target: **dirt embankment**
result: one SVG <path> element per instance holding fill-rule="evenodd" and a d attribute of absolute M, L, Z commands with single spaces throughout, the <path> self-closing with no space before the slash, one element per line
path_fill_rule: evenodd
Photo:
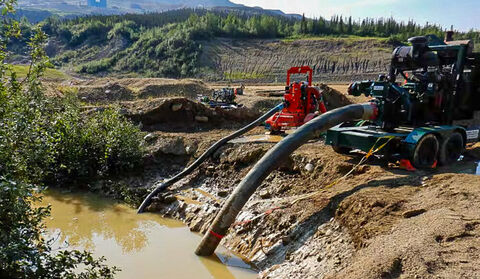
<path fill-rule="evenodd" d="M 180 80 L 156 78 L 132 78 L 118 79 L 104 78 L 100 79 L 81 81 L 74 81 L 71 85 L 77 88 L 79 97 L 85 102 L 91 104 L 111 104 L 112 102 L 162 98 L 177 97 L 185 97 L 190 99 L 194 99 L 199 95 L 208 95 L 211 91 L 207 85 L 201 81 L 192 79 Z"/>
<path fill-rule="evenodd" d="M 229 129 L 237 128 L 256 119 L 262 114 L 282 102 L 282 97 L 269 97 L 259 96 L 254 88 L 248 88 L 244 95 L 238 95 L 236 100 L 241 106 L 233 109 L 211 108 L 197 101 L 197 96 L 211 96 L 213 88 L 199 80 L 145 79 L 134 78 L 122 79 L 104 79 L 80 81 L 72 81 L 70 85 L 78 90 L 78 95 L 87 109 L 93 110 L 114 104 L 120 106 L 124 114 L 136 123 L 141 123 L 144 130 L 149 131 L 168 131 L 172 132 L 191 131 L 197 131 L 216 128 Z M 352 103 L 349 99 L 339 92 L 324 84 L 320 84 L 319 88 L 323 95 L 327 108 L 331 109 Z"/>
<path fill-rule="evenodd" d="M 207 105 L 197 102 L 197 96 L 211 96 L 212 89 L 202 81 L 190 79 L 183 80 L 161 79 L 142 79 L 138 78 L 118 79 L 105 78 L 96 80 L 72 81 L 70 87 L 76 88 L 79 97 L 84 104 L 86 110 L 96 110 L 114 104 L 120 107 L 123 114 L 135 122 L 141 124 L 143 130 L 148 131 L 197 132 L 203 130 L 208 130 L 218 128 L 230 129 L 238 127 L 254 120 L 264 111 L 259 108 L 270 109 L 269 103 L 255 105 L 251 108 L 246 106 L 231 109 L 211 108 Z M 67 88 L 64 86 L 59 89 Z"/>
<path fill-rule="evenodd" d="M 227 80 L 244 80 L 270 82 L 279 82 L 285 79 L 286 70 L 293 66 L 309 65 L 314 69 L 314 79 L 323 82 L 348 82 L 359 79 L 377 78 L 378 74 L 387 72 L 393 46 L 381 39 L 349 38 L 320 38 L 316 39 L 296 40 L 251 40 L 217 39 L 203 43 L 204 49 L 201 58 L 201 64 L 211 68 L 214 73 L 210 76 L 205 74 L 205 78 Z"/>

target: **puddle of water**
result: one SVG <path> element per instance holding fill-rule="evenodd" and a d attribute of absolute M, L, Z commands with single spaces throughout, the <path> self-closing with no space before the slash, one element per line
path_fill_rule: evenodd
<path fill-rule="evenodd" d="M 278 135 L 271 135 L 266 134 L 262 135 L 256 135 L 246 136 L 231 140 L 230 143 L 242 143 L 240 144 L 247 143 L 276 143 L 280 142 L 283 138 L 282 136 Z"/>
<path fill-rule="evenodd" d="M 51 203 L 52 209 L 51 216 L 45 220 L 47 228 L 47 237 L 59 238 L 56 243 L 57 248 L 89 250 L 96 256 L 106 256 L 108 265 L 115 265 L 123 270 L 115 278 L 138 278 L 144 279 L 153 278 L 200 279 L 204 278 L 227 279 L 245 279 L 256 278 L 257 273 L 253 271 L 249 265 L 225 249 L 218 249 L 216 256 L 208 258 L 197 257 L 193 252 L 200 241 L 201 237 L 193 233 L 179 221 L 163 218 L 156 214 L 147 213 L 138 215 L 134 209 L 107 199 L 100 198 L 92 194 L 83 193 L 67 194 L 53 191 L 49 191 L 41 203 L 42 207 Z"/>
<path fill-rule="evenodd" d="M 449 167 L 451 168 L 453 172 L 459 173 L 468 174 L 480 175 L 480 161 L 477 161 L 465 158 L 462 154 L 455 165 L 454 163 L 453 165 Z"/>
<path fill-rule="evenodd" d="M 480 161 L 475 161 L 477 162 L 470 162 L 467 164 L 465 166 L 462 170 L 461 173 L 465 173 L 470 174 L 480 175 Z"/>

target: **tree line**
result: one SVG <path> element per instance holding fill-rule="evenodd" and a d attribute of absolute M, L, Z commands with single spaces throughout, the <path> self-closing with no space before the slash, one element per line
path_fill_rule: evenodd
<path fill-rule="evenodd" d="M 398 21 L 393 18 L 368 18 L 355 20 L 351 17 L 334 16 L 328 20 L 322 17 L 316 18 L 301 18 L 281 16 L 250 14 L 245 11 L 232 12 L 222 11 L 213 11 L 202 9 L 182 9 L 158 13 L 134 14 L 103 16 L 90 16 L 67 20 L 63 20 L 53 17 L 46 20 L 44 25 L 47 31 L 54 29 L 70 28 L 81 25 L 102 25 L 111 27 L 120 22 L 127 21 L 132 22 L 140 28 L 154 28 L 173 23 L 195 27 L 196 31 L 201 38 L 217 36 L 223 37 L 244 38 L 248 37 L 261 38 L 282 38 L 296 36 L 349 35 L 380 37 L 388 37 L 395 36 L 400 40 L 413 36 L 432 34 L 442 36 L 445 30 L 439 25 L 428 23 L 422 25 L 410 20 L 408 22 Z M 472 30 L 467 33 L 460 33 L 461 37 L 478 40 L 479 32 Z"/>
<path fill-rule="evenodd" d="M 51 17 L 40 23 L 45 33 L 60 40 L 66 47 L 64 51 L 55 56 L 54 61 L 59 66 L 72 62 L 77 66 L 77 72 L 92 74 L 111 71 L 130 72 L 137 72 L 147 76 L 180 77 L 194 76 L 200 71 L 199 58 L 201 54 L 203 41 L 217 37 L 236 38 L 303 38 L 323 36 L 339 36 L 380 37 L 391 43 L 398 44 L 406 41 L 409 37 L 432 34 L 442 38 L 445 30 L 441 26 L 433 24 L 419 24 L 411 20 L 407 22 L 398 21 L 392 18 L 368 18 L 355 20 L 351 17 L 334 16 L 328 20 L 322 17 L 316 18 L 297 17 L 263 14 L 253 14 L 243 10 L 233 11 L 197 9 L 182 9 L 158 13 L 78 17 L 74 19 L 61 19 L 57 17 Z M 114 40 L 119 40 L 127 46 L 101 59 L 85 59 L 86 54 L 81 52 L 81 46 L 93 47 L 98 46 L 104 47 Z M 478 31 L 473 31 L 457 33 L 456 37 L 460 39 L 471 39 L 480 44 L 480 35 Z M 32 26 L 25 20 L 21 20 L 20 24 L 23 34 L 31 33 Z M 15 50 L 15 45 L 26 45 L 22 44 L 11 44 L 10 48 Z"/>

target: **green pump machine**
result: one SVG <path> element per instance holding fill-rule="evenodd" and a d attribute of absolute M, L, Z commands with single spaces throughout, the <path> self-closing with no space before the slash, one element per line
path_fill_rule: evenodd
<path fill-rule="evenodd" d="M 379 153 L 391 159 L 398 160 L 407 166 L 421 169 L 432 168 L 438 165 L 448 165 L 457 161 L 468 143 L 479 141 L 480 119 L 480 53 L 474 53 L 473 41 L 453 41 L 453 32 L 448 31 L 444 41 L 433 35 L 409 38 L 410 46 L 400 46 L 393 51 L 390 69 L 388 75 L 380 75 L 378 80 L 357 82 L 350 85 L 349 94 L 356 96 L 363 94 L 372 98 L 371 103 L 376 115 L 370 121 L 346 122 L 327 130 L 326 143 L 332 146 L 335 151 L 341 153 L 348 153 L 353 150 L 370 151 L 372 147 L 388 143 Z"/>

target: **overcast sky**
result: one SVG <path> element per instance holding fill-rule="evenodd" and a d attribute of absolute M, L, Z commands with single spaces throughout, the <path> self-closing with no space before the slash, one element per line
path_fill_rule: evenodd
<path fill-rule="evenodd" d="M 230 0 L 231 2 L 243 4 L 249 6 L 258 6 L 268 9 L 279 9 L 287 13 L 296 13 L 300 14 L 304 13 L 309 17 L 322 16 L 328 19 L 333 15 L 338 15 L 351 16 L 356 19 L 367 17 L 388 17 L 392 16 L 396 19 L 406 21 L 413 18 L 416 22 L 423 24 L 427 22 L 436 23 L 449 28 L 451 24 L 456 29 L 464 31 L 468 30 L 472 28 L 480 30 L 480 0 Z"/>

